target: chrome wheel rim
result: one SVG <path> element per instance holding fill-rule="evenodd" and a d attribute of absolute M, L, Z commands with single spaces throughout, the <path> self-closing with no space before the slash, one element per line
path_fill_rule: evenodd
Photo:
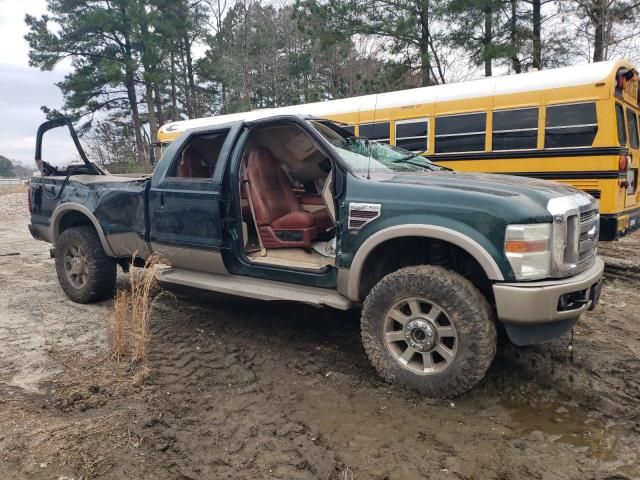
<path fill-rule="evenodd" d="M 85 252 L 81 246 L 73 245 L 66 250 L 64 260 L 64 265 L 66 277 L 74 288 L 79 289 L 83 288 L 88 283 L 88 272 L 87 257 Z"/>
<path fill-rule="evenodd" d="M 384 322 L 384 342 L 387 349 L 396 361 L 404 368 L 418 374 L 427 375 L 441 372 L 448 368 L 455 359 L 458 347 L 458 337 L 456 328 L 443 308 L 435 303 L 426 299 L 417 297 L 409 297 L 398 302 L 391 307 L 386 314 Z"/>

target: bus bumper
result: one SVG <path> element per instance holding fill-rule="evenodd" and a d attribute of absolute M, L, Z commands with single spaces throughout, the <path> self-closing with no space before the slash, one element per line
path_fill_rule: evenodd
<path fill-rule="evenodd" d="M 599 239 L 602 241 L 611 241 L 640 229 L 640 208 L 618 214 L 601 214 L 600 221 L 600 234 Z"/>
<path fill-rule="evenodd" d="M 600 296 L 604 267 L 604 261 L 597 257 L 595 263 L 587 270 L 572 277 L 537 282 L 517 283 L 496 283 L 493 287 L 498 319 L 504 324 L 511 340 L 518 345 L 527 345 L 541 342 L 561 335 L 574 325 L 585 311 L 595 308 Z"/>

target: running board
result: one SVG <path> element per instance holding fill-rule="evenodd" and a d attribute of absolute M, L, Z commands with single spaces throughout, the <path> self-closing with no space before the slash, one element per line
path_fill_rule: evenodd
<path fill-rule="evenodd" d="M 175 268 L 162 268 L 156 272 L 156 278 L 162 282 L 181 285 L 217 292 L 268 301 L 289 301 L 300 302 L 318 306 L 327 306 L 346 311 L 355 305 L 352 301 L 336 292 L 327 289 L 286 283 L 235 275 L 222 275 Z"/>

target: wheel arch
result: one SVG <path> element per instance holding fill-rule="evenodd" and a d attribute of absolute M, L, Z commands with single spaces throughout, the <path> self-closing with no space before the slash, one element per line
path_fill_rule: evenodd
<path fill-rule="evenodd" d="M 107 240 L 103 230 L 95 216 L 87 207 L 77 204 L 64 204 L 57 207 L 52 214 L 52 236 L 54 247 L 60 235 L 64 230 L 78 226 L 92 226 L 98 234 L 99 239 L 106 254 L 111 257 L 115 256 Z"/>
<path fill-rule="evenodd" d="M 466 254 L 477 263 L 488 280 L 503 281 L 504 277 L 498 265 L 494 259 L 480 243 L 468 236 L 450 228 L 432 225 L 408 224 L 389 227 L 379 231 L 367 239 L 360 247 L 354 257 L 347 275 L 345 289 L 342 293 L 355 301 L 362 301 L 367 294 L 363 290 L 363 274 L 375 258 L 372 254 L 384 247 L 404 238 L 412 238 L 427 241 L 437 241 L 454 246 Z"/>

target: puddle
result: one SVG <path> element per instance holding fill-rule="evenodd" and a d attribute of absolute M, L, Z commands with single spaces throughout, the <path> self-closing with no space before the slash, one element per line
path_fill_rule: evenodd
<path fill-rule="evenodd" d="M 592 457 L 602 462 L 616 464 L 623 472 L 627 467 L 638 468 L 638 453 L 634 447 L 630 448 L 629 431 L 622 425 L 608 421 L 595 413 L 587 411 L 579 406 L 569 403 L 550 400 L 539 402 L 525 403 L 513 401 L 501 401 L 502 406 L 506 408 L 514 424 L 525 432 L 540 431 L 551 443 L 562 443 L 571 445 L 575 447 L 588 449 Z"/>

